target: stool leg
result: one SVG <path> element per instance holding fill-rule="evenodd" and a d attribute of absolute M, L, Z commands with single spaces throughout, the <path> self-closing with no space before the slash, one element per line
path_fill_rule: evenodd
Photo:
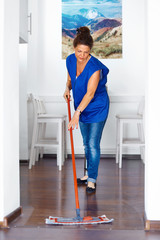
<path fill-rule="evenodd" d="M 37 147 L 36 148 L 34 144 L 33 158 L 32 164 L 35 165 L 36 159 L 38 158 L 39 152 L 38 148 Z M 39 134 L 40 128 L 40 123 L 37 123 L 36 126 L 37 126 L 36 130 L 35 141 L 35 145 L 38 141 Z"/>
<path fill-rule="evenodd" d="M 67 155 L 67 150 L 66 137 L 66 133 L 67 125 L 66 127 L 67 121 L 67 117 L 65 117 L 64 122 L 64 150 L 65 154 L 65 158 L 66 160 L 68 156 Z"/>
<path fill-rule="evenodd" d="M 46 128 L 46 123 L 41 123 L 41 139 L 44 139 L 45 138 Z M 44 150 L 44 149 L 42 146 L 40 149 L 40 158 L 43 158 Z"/>
<path fill-rule="evenodd" d="M 62 161 L 62 165 L 64 165 L 65 157 L 65 119 L 63 119 L 62 122 L 62 154 L 63 158 Z"/>
<path fill-rule="evenodd" d="M 122 148 L 123 134 L 123 123 L 124 122 L 120 121 L 120 138 L 119 136 L 120 141 L 119 146 L 119 168 L 122 168 Z"/>
<path fill-rule="evenodd" d="M 38 162 L 39 158 L 39 154 L 40 150 L 38 146 L 36 149 L 35 158 L 35 162 Z"/>
<path fill-rule="evenodd" d="M 141 143 L 144 143 L 145 139 L 144 141 L 144 133 L 143 124 L 142 123 L 138 123 L 137 125 L 138 131 L 138 135 Z M 144 163 L 145 159 L 144 161 L 145 158 L 145 151 L 143 150 L 145 150 L 144 146 L 141 146 L 140 149 L 141 158 Z"/>
<path fill-rule="evenodd" d="M 39 142 L 39 140 L 43 138 L 42 136 L 43 132 L 42 134 L 43 128 L 43 123 L 39 123 L 38 127 L 37 142 Z M 41 153 L 42 149 L 43 148 L 37 147 L 36 150 L 35 157 L 35 161 L 38 161 L 39 159 L 39 154 Z"/>
<path fill-rule="evenodd" d="M 37 127 L 38 129 L 36 118 L 34 121 L 33 129 L 32 140 L 31 147 L 30 158 L 29 165 L 29 169 L 31 169 L 34 161 L 34 157 L 35 145 L 37 137 Z"/>
<path fill-rule="evenodd" d="M 116 124 L 116 165 L 119 161 L 119 134 L 120 128 L 119 124 L 119 120 L 117 117 Z"/>
<path fill-rule="evenodd" d="M 59 171 L 63 170 L 62 169 L 62 163 L 63 159 L 62 161 L 63 156 L 61 155 L 63 155 L 62 152 L 62 119 L 60 119 L 58 125 L 59 125 L 58 129 L 59 129 L 58 133 L 59 131 L 58 142 L 59 140 L 58 153 L 59 151 L 58 156 L 57 163 L 59 167 Z"/>

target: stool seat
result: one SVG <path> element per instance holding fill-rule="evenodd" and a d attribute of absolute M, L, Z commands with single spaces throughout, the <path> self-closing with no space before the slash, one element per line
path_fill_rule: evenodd
<path fill-rule="evenodd" d="M 129 139 L 123 139 L 123 146 L 127 146 L 131 144 L 133 145 L 131 146 L 138 146 L 136 145 L 140 146 L 144 146 L 146 144 L 139 139 L 137 138 L 131 138 Z"/>
<path fill-rule="evenodd" d="M 59 119 L 64 117 L 64 115 L 60 115 L 50 114 L 39 114 L 38 117 L 39 119 L 44 118 L 50 118 Z"/>
<path fill-rule="evenodd" d="M 55 139 L 41 139 L 43 140 L 39 140 L 35 145 L 35 147 L 51 147 L 49 146 L 54 147 L 55 146 L 56 148 L 59 144 L 59 142 Z"/>
<path fill-rule="evenodd" d="M 116 117 L 121 119 L 122 120 L 127 120 L 127 122 L 130 118 L 132 120 L 137 119 L 135 120 L 139 119 L 142 119 L 142 115 L 138 114 L 119 114 L 117 115 L 116 116 Z"/>

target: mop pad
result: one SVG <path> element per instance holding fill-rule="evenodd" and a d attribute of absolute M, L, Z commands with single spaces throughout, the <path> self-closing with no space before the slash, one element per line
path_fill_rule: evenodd
<path fill-rule="evenodd" d="M 70 218 L 54 217 L 50 216 L 47 220 L 46 218 L 46 224 L 63 225 L 75 225 L 92 224 L 105 223 L 109 223 L 113 222 L 113 219 L 109 219 L 104 215 L 96 217 L 90 217 L 88 216 L 81 219 L 74 217 L 76 218 Z"/>

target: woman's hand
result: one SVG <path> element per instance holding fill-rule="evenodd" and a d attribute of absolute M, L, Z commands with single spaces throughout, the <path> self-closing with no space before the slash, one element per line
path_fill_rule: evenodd
<path fill-rule="evenodd" d="M 69 87 L 66 87 L 65 91 L 63 95 L 63 97 L 64 97 L 66 102 L 68 102 L 68 100 L 70 97 L 70 91 Z"/>
<path fill-rule="evenodd" d="M 77 130 L 78 128 L 78 127 L 80 112 L 79 111 L 75 111 L 75 112 L 71 120 L 68 125 L 68 129 L 69 131 L 71 127 L 74 131 L 75 126 Z"/>

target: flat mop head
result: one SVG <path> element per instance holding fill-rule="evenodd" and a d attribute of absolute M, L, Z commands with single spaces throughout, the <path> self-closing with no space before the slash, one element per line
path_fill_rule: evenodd
<path fill-rule="evenodd" d="M 113 222 L 114 219 L 109 219 L 104 215 L 96 217 L 94 217 L 86 216 L 88 217 L 81 218 L 77 217 L 73 218 L 69 218 L 55 217 L 50 216 L 48 219 L 47 218 L 45 222 L 46 224 L 61 225 L 76 225 L 93 224 L 109 223 Z"/>

